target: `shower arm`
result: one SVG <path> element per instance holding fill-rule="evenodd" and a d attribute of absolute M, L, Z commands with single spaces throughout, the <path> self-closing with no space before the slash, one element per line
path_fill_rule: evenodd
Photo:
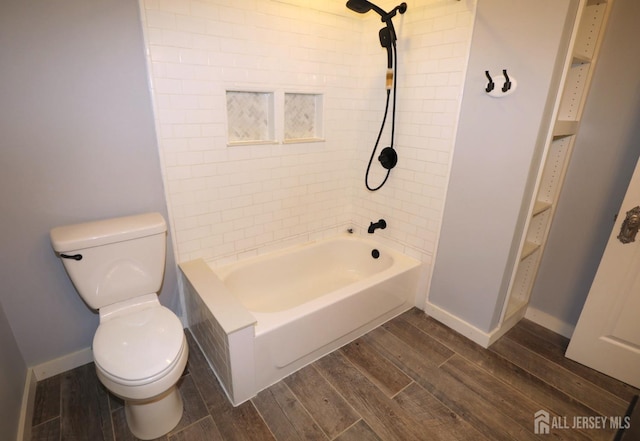
<path fill-rule="evenodd" d="M 408 5 L 404 2 L 394 8 L 388 13 L 381 8 L 374 4 L 370 3 L 369 2 L 369 6 L 377 13 L 381 16 L 381 21 L 385 23 L 390 24 L 391 20 L 399 11 L 401 15 L 405 13 Z"/>
<path fill-rule="evenodd" d="M 394 8 L 388 13 L 383 10 L 377 6 L 372 4 L 372 9 L 376 12 L 381 16 L 381 21 L 386 24 L 390 31 L 392 42 L 397 40 L 394 26 L 393 25 L 392 18 L 395 17 L 397 12 L 400 12 L 400 14 L 404 14 L 406 12 L 407 6 L 404 2 Z"/>

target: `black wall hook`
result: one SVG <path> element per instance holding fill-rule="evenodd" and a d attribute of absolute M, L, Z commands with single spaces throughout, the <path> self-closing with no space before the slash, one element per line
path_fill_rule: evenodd
<path fill-rule="evenodd" d="M 507 73 L 507 69 L 503 69 L 503 73 L 505 80 L 505 82 L 502 88 L 502 92 L 506 92 L 511 89 L 512 84 Z"/>
<path fill-rule="evenodd" d="M 484 72 L 489 81 L 485 90 L 487 93 L 492 91 L 494 89 L 495 85 L 495 84 L 492 79 L 488 70 Z"/>

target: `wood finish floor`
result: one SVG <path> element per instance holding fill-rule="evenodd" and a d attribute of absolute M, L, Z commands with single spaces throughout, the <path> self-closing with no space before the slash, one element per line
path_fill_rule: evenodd
<path fill-rule="evenodd" d="M 525 320 L 487 350 L 445 327 L 419 310 L 413 309 L 284 379 L 237 408 L 231 406 L 189 332 L 190 355 L 187 368 L 179 384 L 185 404 L 184 415 L 178 426 L 161 440 L 169 441 L 252 440 L 327 440 L 350 441 L 387 440 L 464 440 L 612 440 L 616 430 L 551 428 L 549 435 L 534 435 L 534 412 L 545 409 L 552 416 L 566 417 L 566 425 L 571 426 L 574 416 L 622 416 L 638 390 L 564 358 L 567 339 Z M 38 382 L 31 440 L 123 441 L 135 439 L 128 430 L 121 401 L 108 393 L 96 378 L 93 363 Z"/>

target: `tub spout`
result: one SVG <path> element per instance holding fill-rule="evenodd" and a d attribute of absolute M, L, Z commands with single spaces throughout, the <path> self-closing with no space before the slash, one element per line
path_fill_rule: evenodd
<path fill-rule="evenodd" d="M 387 225 L 386 226 L 386 222 L 384 219 L 380 219 L 379 221 L 375 223 L 371 222 L 368 231 L 369 234 L 373 234 L 376 229 L 385 229 Z"/>

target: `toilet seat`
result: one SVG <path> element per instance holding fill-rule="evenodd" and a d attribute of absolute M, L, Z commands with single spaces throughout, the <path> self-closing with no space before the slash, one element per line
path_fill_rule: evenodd
<path fill-rule="evenodd" d="M 101 323 L 96 332 L 93 342 L 94 361 L 100 370 L 114 381 L 127 386 L 135 386 L 157 381 L 173 369 L 178 361 L 186 343 L 181 323 L 175 314 L 159 304 L 130 312 L 125 311 Z"/>

